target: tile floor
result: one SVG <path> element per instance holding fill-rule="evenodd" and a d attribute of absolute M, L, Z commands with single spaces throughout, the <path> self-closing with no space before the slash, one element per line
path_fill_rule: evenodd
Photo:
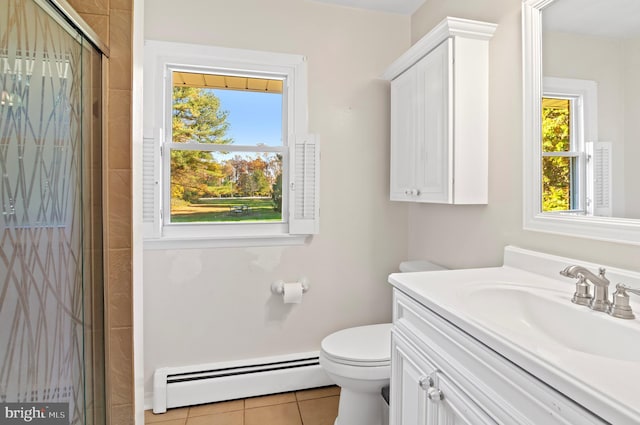
<path fill-rule="evenodd" d="M 155 415 L 150 411 L 145 411 L 145 424 L 162 425 L 333 425 L 337 414 L 340 388 L 335 386 L 236 400 L 215 403 L 174 409 L 169 409 L 166 413 Z"/>

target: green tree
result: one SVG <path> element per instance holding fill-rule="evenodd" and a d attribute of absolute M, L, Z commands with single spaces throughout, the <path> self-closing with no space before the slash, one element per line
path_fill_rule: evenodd
<path fill-rule="evenodd" d="M 228 161 L 234 168 L 234 176 L 238 195 L 243 196 L 270 196 L 273 179 L 268 171 L 269 163 L 258 154 L 255 158 L 251 159 L 237 155 L 232 159 Z"/>
<path fill-rule="evenodd" d="M 569 158 L 556 156 L 547 156 L 542 159 L 542 211 L 548 211 L 567 210 L 571 208 L 571 166 Z M 543 102 L 542 115 L 542 152 L 565 152 L 570 150 L 570 114 L 569 103 L 567 100 L 566 107 L 548 106 Z"/>
<path fill-rule="evenodd" d="M 180 86 L 176 86 L 173 90 L 172 134 L 174 143 L 183 143 L 190 142 L 205 143 L 228 144 L 233 143 L 232 139 L 225 137 L 229 127 L 228 119 L 228 111 L 220 110 L 220 101 L 210 89 Z"/>
<path fill-rule="evenodd" d="M 172 131 L 172 142 L 177 143 L 204 143 L 227 144 L 233 143 L 233 139 L 225 137 L 229 128 L 228 117 L 228 112 L 220 109 L 220 101 L 211 90 L 191 87 L 177 86 L 173 89 Z M 217 187 L 222 186 L 218 192 L 229 193 L 229 185 L 224 183 L 224 166 L 215 161 L 211 152 L 188 150 L 173 150 L 171 152 L 171 195 L 172 203 L 182 201 L 193 202 L 206 195 L 214 195 Z"/>
<path fill-rule="evenodd" d="M 271 195 L 273 206 L 274 211 L 278 212 L 282 212 L 282 173 L 279 173 L 276 177 L 275 181 L 272 186 L 272 195 Z"/>
<path fill-rule="evenodd" d="M 178 201 L 195 202 L 200 198 L 207 195 L 211 195 L 211 186 L 215 187 L 224 177 L 223 169 L 222 165 L 213 160 L 210 153 L 198 151 L 176 150 L 171 150 L 171 197 L 174 202 Z"/>

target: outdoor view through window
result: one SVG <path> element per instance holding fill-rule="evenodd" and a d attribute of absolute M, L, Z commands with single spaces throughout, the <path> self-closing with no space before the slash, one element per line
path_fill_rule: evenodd
<path fill-rule="evenodd" d="M 578 209 L 576 188 L 577 168 L 579 153 L 572 142 L 573 136 L 571 132 L 571 101 L 567 99 L 545 97 L 542 101 L 542 211 L 565 211 Z"/>
<path fill-rule="evenodd" d="M 260 221 L 281 221 L 283 200 L 282 182 L 284 153 L 286 148 L 283 144 L 283 80 L 213 74 L 173 71 L 172 116 L 172 138 L 169 144 L 170 156 L 170 223 L 206 223 Z"/>

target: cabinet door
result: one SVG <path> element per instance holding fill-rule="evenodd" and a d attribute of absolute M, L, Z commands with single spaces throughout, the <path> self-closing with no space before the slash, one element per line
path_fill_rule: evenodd
<path fill-rule="evenodd" d="M 432 404 L 427 402 L 427 392 L 435 383 L 434 379 L 435 369 L 416 350 L 397 335 L 392 333 L 392 354 L 390 410 L 390 425 L 430 425 L 429 418 L 433 418 L 433 412 L 428 411 Z"/>
<path fill-rule="evenodd" d="M 439 374 L 437 387 L 430 389 L 428 396 L 430 405 L 432 402 L 434 407 L 428 407 L 434 414 L 434 420 L 428 425 L 496 425 L 496 422 L 489 417 L 475 402 L 446 376 Z"/>
<path fill-rule="evenodd" d="M 452 61 L 453 53 L 453 39 L 447 39 L 416 64 L 418 96 L 422 103 L 418 109 L 420 114 L 417 127 L 417 144 L 415 154 L 415 159 L 419 165 L 416 170 L 415 177 L 415 186 L 419 192 L 419 200 L 425 202 L 453 203 L 452 152 L 452 123 L 453 65 Z"/>
<path fill-rule="evenodd" d="M 410 201 L 417 195 L 414 183 L 416 131 L 418 108 L 418 97 L 416 91 L 416 68 L 410 68 L 391 82 L 391 149 L 390 156 L 391 160 L 390 181 L 390 199 L 398 201 Z"/>

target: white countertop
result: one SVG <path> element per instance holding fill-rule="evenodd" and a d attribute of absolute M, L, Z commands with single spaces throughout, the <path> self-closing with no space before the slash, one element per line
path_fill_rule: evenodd
<path fill-rule="evenodd" d="M 505 250 L 505 267 L 392 274 L 388 279 L 392 285 L 557 390 L 613 425 L 640 424 L 640 319 L 624 320 L 571 303 L 575 280 L 559 276 L 558 271 L 571 264 L 585 265 L 592 271 L 598 270 L 596 265 L 509 247 Z M 640 278 L 640 274 L 612 268 L 607 274 L 611 281 L 611 293 L 619 280 L 636 287 Z M 636 315 L 640 316 L 640 303 L 632 301 Z M 532 267 L 541 273 L 526 271 Z"/>

